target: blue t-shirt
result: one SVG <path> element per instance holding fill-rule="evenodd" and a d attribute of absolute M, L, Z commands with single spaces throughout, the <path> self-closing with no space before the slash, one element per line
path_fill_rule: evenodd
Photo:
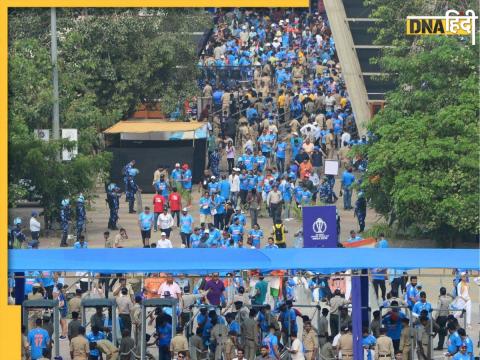
<path fill-rule="evenodd" d="M 190 237 L 190 243 L 192 248 L 197 248 L 200 242 L 200 240 L 201 236 L 194 233 L 192 233 Z"/>
<path fill-rule="evenodd" d="M 157 181 L 155 184 L 155 186 L 156 190 L 160 192 L 162 196 L 167 197 L 168 197 L 169 193 L 168 189 L 168 185 L 167 185 L 166 181 Z"/>
<path fill-rule="evenodd" d="M 413 307 L 412 312 L 414 314 L 417 316 L 420 316 L 420 312 L 423 310 L 427 310 L 427 311 L 429 315 L 432 311 L 432 307 L 430 303 L 428 302 L 422 303 L 421 301 L 417 301 Z M 430 315 L 427 316 L 430 317 Z"/>
<path fill-rule="evenodd" d="M 256 248 L 260 248 L 260 242 L 264 235 L 262 230 L 261 229 L 255 230 L 256 229 L 251 229 L 249 232 L 249 236 L 253 237 L 252 238 L 252 245 L 256 247 Z"/>
<path fill-rule="evenodd" d="M 385 239 L 383 239 L 379 241 L 376 246 L 378 248 L 388 248 L 389 246 L 389 244 L 387 240 Z"/>
<path fill-rule="evenodd" d="M 40 328 L 35 328 L 30 330 L 28 334 L 28 341 L 30 345 L 31 351 L 31 356 L 32 360 L 40 359 L 43 355 L 43 349 L 47 348 L 47 345 L 50 339 L 48 332 L 44 329 Z"/>
<path fill-rule="evenodd" d="M 447 351 L 451 354 L 453 354 L 457 352 L 462 344 L 462 340 L 458 333 L 455 330 L 455 332 L 449 335 L 447 343 Z"/>
<path fill-rule="evenodd" d="M 186 215 L 181 215 L 180 218 L 180 231 L 187 234 L 192 233 L 193 230 L 192 227 L 194 221 L 192 216 L 188 214 Z"/>
<path fill-rule="evenodd" d="M 283 183 L 279 185 L 279 189 L 282 194 L 282 197 L 285 202 L 290 202 L 292 199 L 292 185 L 289 183 Z"/>
<path fill-rule="evenodd" d="M 232 224 L 228 229 L 228 231 L 232 236 L 233 240 L 236 242 L 241 239 L 243 232 L 243 226 L 241 225 Z"/>
<path fill-rule="evenodd" d="M 202 197 L 199 202 L 200 204 L 200 213 L 202 214 L 209 215 L 211 211 L 210 207 L 211 203 L 211 200 L 208 198 Z"/>
<path fill-rule="evenodd" d="M 210 195 L 219 191 L 220 185 L 219 187 L 219 183 L 215 182 L 210 182 L 208 185 L 209 193 Z"/>
<path fill-rule="evenodd" d="M 303 191 L 302 187 L 298 186 L 294 188 L 294 194 L 295 200 L 299 203 L 303 202 L 302 201 L 303 195 Z"/>
<path fill-rule="evenodd" d="M 260 169 L 258 170 L 263 171 L 264 168 L 266 163 L 266 157 L 262 155 L 258 156 L 256 156 L 255 160 L 256 166 L 257 164 L 257 169 Z"/>
<path fill-rule="evenodd" d="M 157 342 L 157 346 L 169 346 L 171 341 L 172 335 L 172 326 L 168 323 L 167 323 L 163 326 L 158 326 L 156 330 L 157 330 L 158 337 Z"/>
<path fill-rule="evenodd" d="M 51 273 L 47 271 L 43 271 L 42 273 L 41 282 L 45 288 L 46 287 L 47 287 L 55 285 L 53 277 Z"/>
<path fill-rule="evenodd" d="M 235 320 L 233 320 L 229 325 L 229 331 L 235 331 L 237 335 L 240 334 L 240 327 L 239 323 Z"/>
<path fill-rule="evenodd" d="M 209 235 L 207 242 L 208 246 L 211 247 L 218 247 L 221 239 L 221 234 L 219 230 L 217 229 L 212 229 L 214 230 L 210 230 Z"/>
<path fill-rule="evenodd" d="M 270 152 L 271 150 L 271 143 L 269 143 L 273 140 L 269 137 L 268 133 L 267 135 L 262 135 L 258 138 L 258 142 L 259 142 L 261 146 L 261 150 L 263 153 Z"/>
<path fill-rule="evenodd" d="M 246 170 L 251 171 L 249 170 L 253 170 L 255 160 L 253 155 L 243 154 L 242 156 L 242 160 L 245 166 Z"/>
<path fill-rule="evenodd" d="M 225 212 L 225 201 L 226 201 L 224 197 L 220 195 L 217 195 L 214 201 L 217 212 L 217 214 L 224 214 Z"/>
<path fill-rule="evenodd" d="M 393 320 L 390 314 L 387 314 L 382 321 L 387 330 L 387 336 L 388 336 L 393 340 L 399 340 L 401 335 L 401 332 L 403 328 L 403 325 L 401 320 L 407 316 L 402 312 L 398 312 L 398 316 L 397 320 Z"/>
<path fill-rule="evenodd" d="M 84 241 L 82 245 L 82 243 L 79 242 L 81 241 L 76 241 L 74 244 L 73 248 L 77 249 L 88 248 L 88 242 Z"/>
<path fill-rule="evenodd" d="M 192 187 L 192 173 L 190 169 L 188 169 L 184 171 L 183 176 L 183 180 L 182 184 L 184 189 L 191 189 Z"/>
<path fill-rule="evenodd" d="M 220 182 L 220 194 L 224 199 L 228 199 L 230 196 L 230 185 L 229 181 L 225 179 Z"/>
<path fill-rule="evenodd" d="M 249 184 L 249 180 L 247 175 L 246 174 L 242 174 L 239 176 L 240 184 L 240 190 L 248 190 Z"/>
<path fill-rule="evenodd" d="M 176 169 L 176 168 L 172 170 L 171 175 L 171 176 L 174 181 L 181 181 L 182 179 L 182 170 L 180 169 Z"/>
<path fill-rule="evenodd" d="M 278 337 L 273 334 L 269 334 L 263 339 L 262 344 L 263 345 L 268 347 L 270 357 L 274 359 L 276 358 L 276 353 L 275 355 L 274 347 L 277 346 L 278 348 Z"/>
<path fill-rule="evenodd" d="M 351 173 L 347 171 L 345 171 L 342 176 L 342 183 L 344 187 L 349 187 L 353 184 L 355 180 L 355 176 Z"/>
<path fill-rule="evenodd" d="M 286 155 L 286 147 L 287 147 L 286 143 L 282 141 L 283 142 L 278 143 L 277 145 L 276 154 L 277 158 L 284 159 L 285 159 Z"/>
<path fill-rule="evenodd" d="M 147 214 L 144 212 L 142 212 L 139 216 L 139 220 L 141 225 L 141 229 L 146 231 L 150 230 L 154 220 L 154 214 L 152 213 Z"/>

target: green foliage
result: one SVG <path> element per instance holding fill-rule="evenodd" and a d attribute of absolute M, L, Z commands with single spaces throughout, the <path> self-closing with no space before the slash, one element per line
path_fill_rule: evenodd
<path fill-rule="evenodd" d="M 365 238 L 373 237 L 377 237 L 382 233 L 384 234 L 387 239 L 391 239 L 395 234 L 391 226 L 390 226 L 386 223 L 375 223 L 362 233 L 362 237 Z"/>
<path fill-rule="evenodd" d="M 90 192 L 98 180 L 106 177 L 110 166 L 111 154 L 102 152 L 102 130 L 131 115 L 140 103 L 150 105 L 159 101 L 163 112 L 167 114 L 186 98 L 196 94 L 196 45 L 190 32 L 203 31 L 210 26 L 211 19 L 200 10 L 192 9 L 162 9 L 144 10 L 141 17 L 138 9 L 57 9 L 59 90 L 61 128 L 77 128 L 79 135 L 78 145 L 79 155 L 71 162 L 58 162 L 58 155 L 64 146 L 73 146 L 63 141 L 44 142 L 34 138 L 33 129 L 50 129 L 53 99 L 52 68 L 50 56 L 50 9 L 10 9 L 9 14 L 9 163 L 10 206 L 14 205 L 26 193 L 18 183 L 23 179 L 29 180 L 39 195 L 48 215 L 54 215 L 62 198 Z"/>
<path fill-rule="evenodd" d="M 375 116 L 369 125 L 369 130 L 375 134 L 378 140 L 366 148 L 369 160 L 368 173 L 369 180 L 363 183 L 372 207 L 392 222 L 396 219 L 401 227 L 414 225 L 439 238 L 476 235 L 479 230 L 479 185 L 478 181 L 479 163 L 478 93 L 480 89 L 478 82 L 478 48 L 457 38 L 435 37 L 426 37 L 418 40 L 409 48 L 408 56 L 398 57 L 395 51 L 385 53 L 381 60 L 384 71 L 396 74 L 397 88 L 387 95 L 385 109 Z"/>

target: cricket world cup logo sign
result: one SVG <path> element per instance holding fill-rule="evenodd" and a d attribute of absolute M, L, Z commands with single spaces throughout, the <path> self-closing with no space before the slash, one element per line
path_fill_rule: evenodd
<path fill-rule="evenodd" d="M 328 240 L 329 236 L 330 235 L 326 234 L 327 228 L 327 224 L 323 219 L 319 217 L 315 221 L 312 225 L 312 229 L 314 233 L 312 236 L 312 240 Z"/>

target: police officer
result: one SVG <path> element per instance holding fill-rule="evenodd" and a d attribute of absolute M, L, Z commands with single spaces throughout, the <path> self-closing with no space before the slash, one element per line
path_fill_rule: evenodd
<path fill-rule="evenodd" d="M 69 223 L 71 220 L 71 214 L 70 203 L 69 199 L 64 199 L 61 203 L 60 215 L 60 219 L 62 231 L 62 235 L 60 247 L 66 247 L 67 245 L 67 239 L 69 227 Z"/>
<path fill-rule="evenodd" d="M 128 183 L 128 179 L 130 175 L 130 170 L 133 169 L 136 162 L 137 161 L 133 160 L 131 161 L 123 167 L 122 171 L 124 183 L 125 185 L 125 191 L 127 191 Z"/>
<path fill-rule="evenodd" d="M 344 329 L 345 333 L 341 335 L 339 340 L 338 343 L 337 350 L 339 354 L 341 352 L 342 357 L 341 358 L 345 360 L 353 360 L 353 340 L 352 329 L 350 325 L 349 327 L 348 327 Z"/>
<path fill-rule="evenodd" d="M 85 199 L 84 197 L 81 193 L 77 199 L 76 206 L 76 222 L 77 236 L 77 240 L 81 238 L 79 237 L 81 236 L 85 226 L 86 220 L 86 216 L 85 203 L 84 205 Z"/>
<path fill-rule="evenodd" d="M 375 347 L 375 360 L 383 359 L 385 360 L 389 359 L 394 360 L 395 353 L 392 339 L 386 335 L 388 330 L 383 326 L 380 330 L 380 335 L 377 340 Z"/>
<path fill-rule="evenodd" d="M 135 181 L 135 176 L 139 173 L 138 169 L 132 168 L 130 168 L 128 172 L 127 180 L 126 185 L 126 200 L 128 201 L 129 205 L 129 213 L 137 213 L 134 209 L 135 200 L 135 196 L 137 192 L 139 189 Z"/>
<path fill-rule="evenodd" d="M 210 333 L 210 341 L 215 347 L 214 360 L 222 360 L 222 354 L 224 359 L 225 357 L 226 351 L 225 347 L 228 339 L 228 329 L 226 325 L 218 322 L 218 318 L 216 317 L 211 319 L 213 327 Z"/>
<path fill-rule="evenodd" d="M 120 192 L 120 188 L 117 187 L 115 183 L 110 183 L 107 188 L 107 201 L 109 208 L 110 212 L 108 225 L 108 229 L 114 230 L 118 230 L 117 225 L 118 218 L 119 202 Z"/>

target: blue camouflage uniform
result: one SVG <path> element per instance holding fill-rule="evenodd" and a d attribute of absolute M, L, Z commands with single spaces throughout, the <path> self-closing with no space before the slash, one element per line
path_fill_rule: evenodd
<path fill-rule="evenodd" d="M 110 213 L 109 218 L 108 229 L 114 230 L 118 229 L 116 225 L 118 220 L 119 200 L 120 195 L 119 191 L 120 189 L 113 183 L 108 186 L 107 191 L 107 202 L 109 207 Z"/>
<path fill-rule="evenodd" d="M 77 240 L 79 239 L 84 229 L 86 221 L 86 212 L 84 204 L 84 198 L 81 194 L 77 200 L 76 207 L 76 220 L 77 236 Z"/>
<path fill-rule="evenodd" d="M 129 213 L 134 213 L 135 211 L 134 212 L 135 195 L 138 190 L 138 187 L 135 181 L 135 177 L 138 173 L 138 171 L 139 170 L 131 168 L 129 172 L 129 176 L 127 177 L 126 196 L 126 200 L 128 201 L 129 205 Z"/>
<path fill-rule="evenodd" d="M 71 220 L 71 211 L 68 198 L 62 201 L 62 204 L 60 212 L 60 219 L 62 231 L 61 246 L 66 246 L 67 244 L 67 239 L 69 227 L 69 223 Z"/>

